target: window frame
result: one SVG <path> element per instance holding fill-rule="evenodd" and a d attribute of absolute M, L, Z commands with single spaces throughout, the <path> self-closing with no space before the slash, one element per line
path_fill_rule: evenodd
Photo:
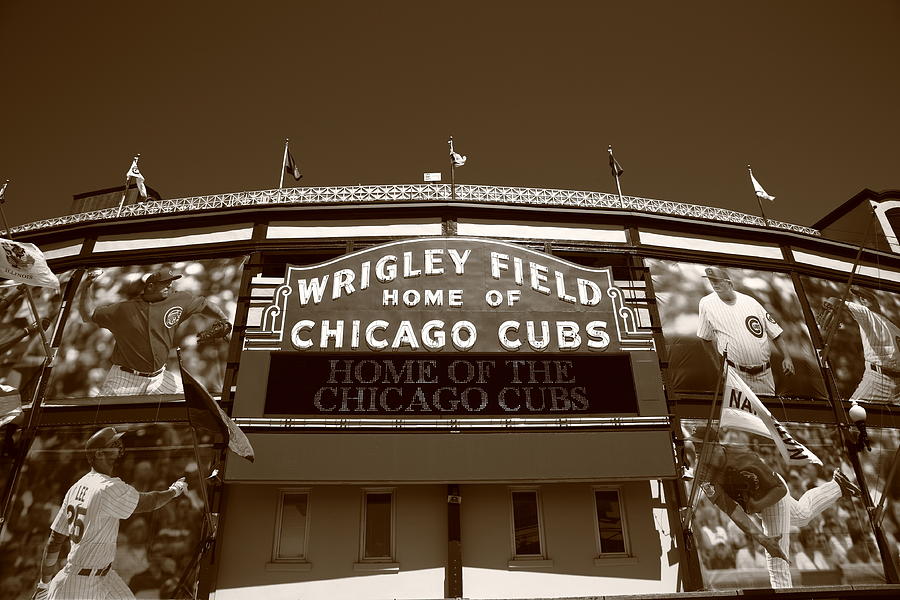
<path fill-rule="evenodd" d="M 621 486 L 601 485 L 596 485 L 591 487 L 591 502 L 594 526 L 594 532 L 596 553 L 596 557 L 600 559 L 630 557 L 632 556 L 628 533 L 627 518 L 625 507 L 623 500 L 623 491 Z M 615 492 L 618 499 L 619 513 L 624 551 L 603 551 L 598 512 L 597 497 L 597 492 L 611 492 Z"/>
<path fill-rule="evenodd" d="M 283 488 L 278 490 L 278 496 L 271 559 L 271 564 L 308 563 L 309 550 L 309 540 L 311 505 L 311 488 L 307 487 L 301 488 Z M 306 495 L 306 515 L 304 527 L 303 546 L 303 554 L 299 557 L 280 557 L 279 553 L 281 549 L 282 529 L 283 522 L 284 500 L 287 495 L 302 495 Z"/>
<path fill-rule="evenodd" d="M 511 486 L 508 490 L 509 512 L 509 520 L 510 544 L 512 561 L 546 561 L 548 556 L 545 535 L 545 530 L 543 514 L 543 504 L 539 486 Z M 535 496 L 538 527 L 538 538 L 540 546 L 540 554 L 517 554 L 516 541 L 514 493 L 531 492 Z"/>
<path fill-rule="evenodd" d="M 359 556 L 358 560 L 359 564 L 387 564 L 391 565 L 396 564 L 396 489 L 392 487 L 371 487 L 373 488 L 362 488 L 360 515 L 359 542 Z M 368 557 L 365 555 L 366 551 L 366 538 L 367 500 L 368 496 L 376 494 L 388 494 L 390 497 L 390 555 L 382 557 Z"/>

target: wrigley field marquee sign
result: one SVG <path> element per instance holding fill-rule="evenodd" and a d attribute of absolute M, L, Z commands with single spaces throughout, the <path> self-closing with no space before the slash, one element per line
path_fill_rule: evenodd
<path fill-rule="evenodd" d="M 255 277 L 244 351 L 271 353 L 266 413 L 323 415 L 420 413 L 487 414 L 570 412 L 634 412 L 635 403 L 628 351 L 654 349 L 651 331 L 639 327 L 636 309 L 625 304 L 622 291 L 615 286 L 611 268 L 587 268 L 519 246 L 490 240 L 456 237 L 439 237 L 392 242 L 312 266 L 288 265 L 283 280 Z M 589 398 L 601 396 L 604 378 L 623 378 L 630 390 L 621 406 L 591 407 Z"/>

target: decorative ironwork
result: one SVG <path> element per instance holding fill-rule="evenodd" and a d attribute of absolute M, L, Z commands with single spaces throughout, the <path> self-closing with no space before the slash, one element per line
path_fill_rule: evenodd
<path fill-rule="evenodd" d="M 120 216 L 117 207 L 37 221 L 12 228 L 15 233 L 27 232 L 69 225 L 155 215 L 176 215 L 196 211 L 272 205 L 317 205 L 363 203 L 451 201 L 450 184 L 405 184 L 398 185 L 305 187 L 243 192 L 145 202 L 124 206 Z M 588 191 L 473 185 L 457 185 L 455 189 L 457 202 L 558 207 L 595 208 L 667 215 L 762 227 L 766 224 L 761 217 L 727 209 L 629 196 L 620 199 L 616 194 Z M 807 227 L 769 219 L 769 227 L 807 235 L 820 236 L 819 231 Z"/>

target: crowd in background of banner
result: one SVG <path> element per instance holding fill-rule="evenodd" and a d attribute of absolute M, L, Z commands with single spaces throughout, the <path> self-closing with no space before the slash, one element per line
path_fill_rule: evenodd
<path fill-rule="evenodd" d="M 802 585 L 818 576 L 832 584 L 885 583 L 885 578 L 881 561 L 863 504 L 859 499 L 842 498 L 804 528 L 792 528 L 790 546 L 795 585 Z M 732 589 L 748 587 L 770 587 L 762 546 L 747 537 L 723 512 L 714 506 L 704 494 L 700 494 L 693 522 L 693 529 L 697 542 L 705 580 L 713 589 Z M 835 428 L 823 425 L 791 423 L 790 432 L 823 461 L 824 467 L 809 463 L 790 466 L 770 439 L 739 431 L 728 431 L 728 442 L 756 453 L 785 480 L 790 495 L 798 499 L 808 490 L 829 480 L 835 467 L 852 474 L 852 469 L 840 450 L 840 438 Z M 694 470 L 700 450 L 700 442 L 686 441 L 685 445 L 686 465 Z M 705 421 L 684 420 L 687 426 L 705 424 Z M 870 470 L 879 467 L 869 462 L 873 457 L 863 457 Z M 894 554 L 899 555 L 900 547 L 894 538 Z M 881 490 L 884 485 L 883 479 L 875 485 Z"/>
<path fill-rule="evenodd" d="M 210 473 L 216 452 L 211 449 L 212 435 L 200 433 L 198 441 L 201 465 L 197 465 L 190 428 L 185 424 L 116 424 L 117 431 L 125 431 L 126 452 L 116 475 L 139 491 L 165 489 L 171 481 L 185 475 L 188 481 L 188 490 L 174 501 L 156 511 L 134 515 L 120 524 L 114 568 L 136 594 L 143 592 L 144 597 L 171 597 L 174 587 L 197 553 L 204 507 L 200 491 L 200 473 Z M 0 540 L 0 600 L 24 600 L 31 597 L 37 577 L 39 563 L 49 531 L 49 525 L 59 508 L 67 489 L 91 468 L 85 458 L 84 443 L 99 427 L 92 425 L 42 430 L 32 445 L 19 482 L 10 521 Z"/>
<path fill-rule="evenodd" d="M 96 396 L 109 368 L 114 339 L 111 332 L 92 323 L 85 323 L 78 311 L 77 302 L 67 324 L 61 346 L 61 359 L 55 367 L 48 393 L 49 398 Z M 172 283 L 175 289 L 205 297 L 219 306 L 232 318 L 235 313 L 241 273 L 242 258 L 189 262 L 179 262 L 166 265 L 183 277 Z M 177 325 L 176 345 L 184 348 L 184 364 L 207 389 L 216 394 L 221 390 L 227 353 L 227 343 L 197 345 L 196 336 L 210 321 L 204 317 L 193 317 Z M 107 268 L 93 286 L 94 300 L 97 307 L 135 298 L 143 289 L 142 276 L 160 269 L 162 264 Z M 168 359 L 167 370 L 178 373 L 176 356 L 173 350 Z"/>

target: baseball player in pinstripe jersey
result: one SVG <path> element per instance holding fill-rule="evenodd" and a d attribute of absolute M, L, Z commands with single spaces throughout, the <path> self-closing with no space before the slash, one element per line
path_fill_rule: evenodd
<path fill-rule="evenodd" d="M 767 565 L 772 588 L 790 588 L 792 584 L 788 555 L 789 551 L 791 527 L 804 527 L 843 496 L 859 496 L 861 492 L 839 469 L 834 470 L 831 480 L 808 490 L 798 500 L 792 497 L 783 478 L 772 470 L 756 453 L 744 447 L 714 438 L 709 452 L 703 453 L 704 461 L 698 465 L 695 475 L 705 493 L 713 503 L 729 516 L 739 528 L 765 548 Z M 705 426 L 698 426 L 690 438 L 701 441 L 705 435 Z M 748 514 L 757 513 L 762 521 L 762 532 Z M 719 432 L 726 441 L 729 432 L 723 427 Z"/>
<path fill-rule="evenodd" d="M 781 337 L 783 330 L 757 300 L 745 294 L 735 291 L 733 282 L 726 270 L 716 267 L 706 267 L 705 275 L 714 291 L 701 299 L 699 305 L 699 323 L 697 335 L 704 341 L 704 347 L 718 366 L 726 349 L 729 362 L 755 394 L 775 395 L 775 388 L 770 359 L 771 350 L 769 340 L 771 340 L 783 355 L 782 368 L 786 375 L 792 375 L 795 371 L 787 346 Z"/>
<path fill-rule="evenodd" d="M 172 288 L 173 282 L 182 276 L 169 269 L 161 269 L 145 276 L 143 290 L 138 298 L 95 308 L 92 292 L 92 285 L 102 272 L 94 271 L 89 273 L 79 295 L 79 309 L 83 318 L 111 331 L 115 339 L 115 346 L 111 358 L 112 365 L 99 391 L 100 396 L 158 394 L 176 394 L 182 391 L 181 381 L 165 367 L 173 346 L 178 325 L 194 314 L 202 314 L 215 319 L 227 320 L 227 316 L 222 309 L 205 298 Z"/>
<path fill-rule="evenodd" d="M 119 521 L 135 513 L 148 512 L 161 507 L 182 493 L 188 485 L 182 477 L 165 490 L 142 493 L 113 475 L 116 464 L 125 451 L 120 439 L 124 432 L 118 432 L 110 426 L 100 430 L 87 440 L 85 448 L 92 469 L 69 488 L 58 513 L 51 526 L 51 533 L 45 548 L 36 597 L 41 597 L 46 589 L 47 598 L 54 600 L 76 599 L 85 600 L 134 597 L 127 584 L 110 568 L 115 556 Z M 71 543 L 65 566 L 47 582 L 57 562 L 61 546 L 67 537 Z"/>
<path fill-rule="evenodd" d="M 882 314 L 880 304 L 877 298 L 870 290 L 853 285 L 850 290 L 856 301 L 846 301 L 844 305 L 859 327 L 865 364 L 864 374 L 850 398 L 874 402 L 900 403 L 900 329 Z M 838 298 L 828 298 L 824 304 L 827 311 L 835 311 L 842 301 Z"/>

